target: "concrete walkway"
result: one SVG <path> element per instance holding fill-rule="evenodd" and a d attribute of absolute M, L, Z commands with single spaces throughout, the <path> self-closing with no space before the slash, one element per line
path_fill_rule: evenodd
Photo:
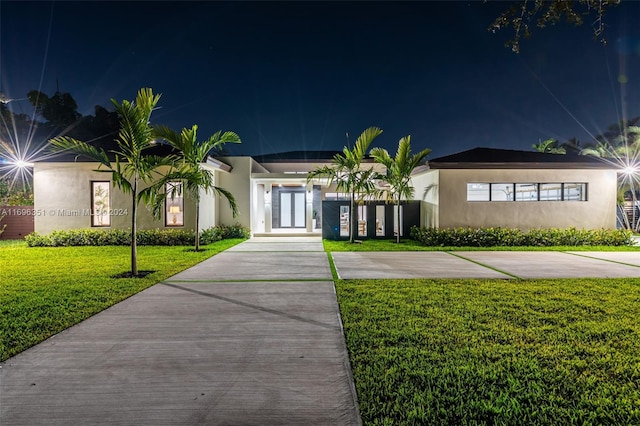
<path fill-rule="evenodd" d="M 328 259 L 319 238 L 290 240 L 261 238 L 247 241 L 136 295 L 0 364 L 0 425 L 244 425 L 361 425 Z"/>

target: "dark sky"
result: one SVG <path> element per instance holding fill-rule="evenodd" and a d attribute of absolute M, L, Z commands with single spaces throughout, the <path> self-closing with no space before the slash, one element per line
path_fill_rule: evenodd
<path fill-rule="evenodd" d="M 607 13 L 607 47 L 594 40 L 589 24 L 576 28 L 568 24 L 535 31 L 532 40 L 524 41 L 519 56 L 503 46 L 509 32 L 490 34 L 486 27 L 509 2 L 257 2 L 0 2 L 0 90 L 12 98 L 23 98 L 29 90 L 38 89 L 52 96 L 58 82 L 60 91 L 72 93 L 82 114 L 92 114 L 94 105 L 110 106 L 109 98 L 133 99 L 139 87 L 150 87 L 163 95 L 152 121 L 178 128 L 199 124 L 201 139 L 218 130 L 234 130 L 242 137 L 243 145 L 230 147 L 233 154 L 259 154 L 301 149 L 318 150 L 342 149 L 347 131 L 352 142 L 365 127 L 380 126 L 385 132 L 373 143 L 395 152 L 399 138 L 411 133 L 413 149 L 432 148 L 432 158 L 479 146 L 530 150 L 532 144 L 552 136 L 562 141 L 575 136 L 584 142 L 621 118 L 640 116 L 640 2 L 626 2 Z M 11 103 L 17 112 L 31 112 L 31 106 L 25 100 Z"/>

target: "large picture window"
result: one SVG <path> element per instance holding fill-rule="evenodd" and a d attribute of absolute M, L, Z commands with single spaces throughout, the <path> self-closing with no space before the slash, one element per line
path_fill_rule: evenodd
<path fill-rule="evenodd" d="M 169 227 L 174 226 L 184 226 L 184 209 L 183 186 L 182 182 L 170 182 L 166 184 L 166 193 L 165 226 Z"/>
<path fill-rule="evenodd" d="M 96 227 L 107 227 L 111 226 L 111 220 L 110 211 L 111 207 L 110 202 L 110 181 L 91 181 L 91 226 Z"/>
<path fill-rule="evenodd" d="M 521 201 L 587 201 L 587 183 L 495 183 L 467 183 L 467 201 Z"/>

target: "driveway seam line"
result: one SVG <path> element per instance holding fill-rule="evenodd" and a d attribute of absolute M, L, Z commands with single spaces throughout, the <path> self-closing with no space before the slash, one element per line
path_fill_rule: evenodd
<path fill-rule="evenodd" d="M 503 274 L 519 280 L 522 280 L 523 278 L 511 273 L 504 271 L 500 269 L 483 263 L 466 257 L 455 253 L 456 252 L 446 251 L 444 252 L 447 253 L 451 255 L 461 259 L 478 265 L 483 267 Z"/>
<path fill-rule="evenodd" d="M 562 253 L 564 253 L 570 255 L 581 257 L 598 260 L 612 263 L 617 264 L 639 268 L 640 268 L 640 265 L 633 264 L 614 260 L 606 259 L 598 257 L 581 254 L 574 252 L 563 251 Z"/>

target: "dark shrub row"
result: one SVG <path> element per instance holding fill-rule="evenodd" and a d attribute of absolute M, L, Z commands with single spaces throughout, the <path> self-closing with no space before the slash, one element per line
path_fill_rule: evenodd
<path fill-rule="evenodd" d="M 434 228 L 421 228 L 413 226 L 411 230 L 411 238 L 427 246 L 474 247 L 521 246 L 623 246 L 632 244 L 632 232 L 628 230 L 614 230 L 604 229 L 594 230 L 570 228 L 562 229 L 558 228 L 536 229 L 525 231 L 509 228 L 446 228 L 442 229 Z"/>
<path fill-rule="evenodd" d="M 75 229 L 54 231 L 50 234 L 44 235 L 34 232 L 24 237 L 28 246 L 35 247 L 80 246 L 130 245 L 131 231 L 118 229 Z M 138 230 L 137 235 L 137 245 L 155 245 L 168 246 L 181 245 L 186 246 L 195 244 L 195 233 L 191 230 L 165 229 L 155 229 L 151 230 Z M 200 235 L 200 244 L 205 245 L 224 239 L 233 238 L 250 238 L 250 230 L 236 223 L 235 225 L 220 225 L 202 231 Z"/>

